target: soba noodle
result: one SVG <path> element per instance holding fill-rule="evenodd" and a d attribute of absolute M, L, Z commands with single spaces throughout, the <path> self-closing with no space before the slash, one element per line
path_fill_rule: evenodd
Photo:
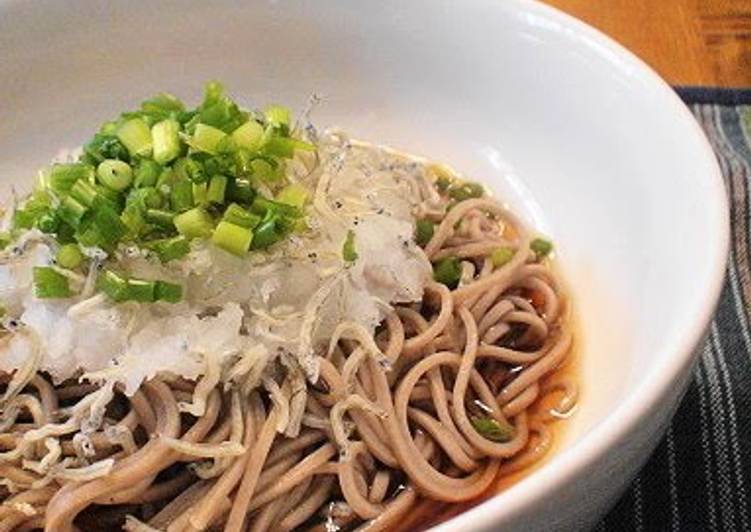
<path fill-rule="evenodd" d="M 540 263 L 529 249 L 530 237 L 518 220 L 492 199 L 471 199 L 455 205 L 441 221 L 424 250 L 433 261 L 449 255 L 462 258 L 462 280 L 453 291 L 438 283 L 429 283 L 422 303 L 396 307 L 373 339 L 340 339 L 328 355 L 320 358 L 320 381 L 309 387 L 299 435 L 291 438 L 279 433 L 280 419 L 289 416 L 293 379 L 289 374 L 248 395 L 215 387 L 207 394 L 205 411 L 199 418 L 180 411 L 179 404 L 195 392 L 194 382 L 159 377 L 143 384 L 133 397 L 70 381 L 54 387 L 43 373 L 35 373 L 5 407 L 0 421 L 1 531 L 42 528 L 57 532 L 122 527 L 135 531 L 346 529 L 387 530 L 421 500 L 459 502 L 481 497 L 497 479 L 538 462 L 552 445 L 548 424 L 569 411 L 576 401 L 576 386 L 572 380 L 543 381 L 563 363 L 573 344 L 565 299 L 551 267 Z M 507 441 L 495 441 L 480 433 L 472 420 L 482 415 L 514 433 Z M 518 250 L 507 264 L 494 269 L 487 253 L 503 242 Z M 538 412 L 535 407 L 543 396 L 556 396 L 559 407 Z M 108 404 L 103 421 L 90 420 L 96 400 Z M 78 432 L 82 420 L 92 421 L 93 430 Z M 515 234 L 513 241 L 503 241 L 499 235 Z M 370 353 L 374 350 L 387 359 L 385 363 Z"/>

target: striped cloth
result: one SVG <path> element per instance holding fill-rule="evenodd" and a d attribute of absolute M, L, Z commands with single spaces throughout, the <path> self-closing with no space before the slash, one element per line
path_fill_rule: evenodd
<path fill-rule="evenodd" d="M 595 530 L 600 531 L 751 531 L 751 207 L 751 91 L 741 91 L 689 88 L 677 89 L 705 131 L 718 157 L 731 202 L 731 231 L 733 243 L 726 281 L 720 302 L 691 385 L 664 439 L 628 491 Z"/>

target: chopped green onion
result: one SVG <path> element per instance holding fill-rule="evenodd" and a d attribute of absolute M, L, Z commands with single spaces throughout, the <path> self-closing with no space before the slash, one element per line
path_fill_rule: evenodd
<path fill-rule="evenodd" d="M 110 250 L 114 248 L 122 237 L 127 233 L 127 228 L 120 218 L 117 212 L 107 205 L 102 204 L 93 209 L 87 223 L 84 223 L 76 236 L 77 240 L 83 245 L 89 247 L 99 247 L 106 250 Z"/>
<path fill-rule="evenodd" d="M 434 280 L 447 286 L 452 289 L 457 286 L 461 276 L 461 267 L 459 259 L 455 257 L 447 257 L 437 262 L 433 267 L 433 274 Z"/>
<path fill-rule="evenodd" d="M 513 426 L 507 422 L 501 422 L 487 416 L 472 416 L 470 420 L 476 431 L 485 438 L 492 441 L 502 443 L 507 442 L 512 440 L 516 431 Z"/>
<path fill-rule="evenodd" d="M 145 209 L 144 217 L 147 221 L 165 228 L 170 228 L 174 226 L 176 216 L 174 212 L 161 209 Z"/>
<path fill-rule="evenodd" d="M 167 93 L 161 93 L 148 100 L 142 102 L 141 109 L 146 113 L 153 114 L 157 114 L 161 113 L 167 115 L 184 111 L 184 104 L 178 98 L 171 94 Z"/>
<path fill-rule="evenodd" d="M 83 205 L 90 207 L 92 206 L 97 196 L 97 192 L 93 185 L 83 179 L 79 179 L 70 190 L 70 197 L 76 200 Z"/>
<path fill-rule="evenodd" d="M 125 122 L 119 126 L 116 133 L 117 137 L 127 149 L 131 157 L 149 155 L 152 149 L 152 143 L 151 132 L 146 122 L 140 118 L 133 118 Z"/>
<path fill-rule="evenodd" d="M 206 238 L 210 236 L 214 227 L 213 221 L 210 215 L 200 207 L 196 207 L 174 217 L 173 222 L 179 233 L 189 239 L 196 238 Z"/>
<path fill-rule="evenodd" d="M 180 181 L 173 184 L 170 195 L 170 202 L 172 210 L 176 212 L 182 212 L 191 208 L 194 206 L 193 191 L 193 183 L 187 180 Z"/>
<path fill-rule="evenodd" d="M 127 300 L 141 302 L 151 302 L 155 301 L 155 290 L 156 282 L 137 279 L 127 279 L 126 296 Z"/>
<path fill-rule="evenodd" d="M 58 250 L 56 256 L 56 263 L 63 268 L 74 269 L 80 266 L 84 259 L 84 256 L 78 245 L 71 243 L 61 246 Z"/>
<path fill-rule="evenodd" d="M 357 260 L 358 256 L 355 246 L 355 235 L 354 231 L 350 229 L 347 233 L 345 240 L 342 247 L 342 256 L 345 261 L 349 262 L 353 262 Z"/>
<path fill-rule="evenodd" d="M 260 223 L 261 219 L 260 217 L 248 211 L 236 203 L 233 203 L 228 206 L 223 215 L 223 221 L 245 228 L 252 229 Z"/>
<path fill-rule="evenodd" d="M 237 146 L 253 151 L 257 150 L 259 148 L 264 131 L 263 126 L 254 120 L 250 120 L 232 132 L 231 137 L 233 139 Z"/>
<path fill-rule="evenodd" d="M 208 186 L 206 198 L 208 202 L 220 204 L 224 202 L 225 198 L 228 180 L 226 176 L 220 174 L 212 176 Z"/>
<path fill-rule="evenodd" d="M 289 128 L 291 121 L 291 113 L 288 108 L 278 105 L 270 105 L 264 111 L 264 117 L 268 123 L 278 126 L 285 126 Z"/>
<path fill-rule="evenodd" d="M 147 248 L 153 250 L 157 255 L 161 262 L 167 262 L 181 258 L 188 254 L 190 250 L 190 245 L 187 239 L 182 236 L 176 236 L 176 237 L 152 241 L 145 245 Z"/>
<path fill-rule="evenodd" d="M 462 201 L 473 198 L 478 198 L 484 196 L 484 190 L 481 184 L 471 182 L 467 182 L 462 184 L 449 187 L 448 193 L 451 198 L 458 201 Z"/>
<path fill-rule="evenodd" d="M 212 242 L 217 246 L 237 256 L 244 256 L 250 247 L 253 238 L 253 234 L 252 230 L 226 221 L 221 221 L 217 226 L 212 236 Z"/>
<path fill-rule="evenodd" d="M 154 125 L 151 130 L 151 134 L 153 146 L 153 160 L 160 164 L 164 164 L 176 158 L 180 152 L 180 143 L 178 134 L 180 129 L 180 125 L 175 119 L 166 119 Z"/>
<path fill-rule="evenodd" d="M 250 161 L 250 168 L 253 176 L 264 181 L 275 181 L 280 175 L 276 172 L 276 168 L 267 160 L 260 158 Z"/>
<path fill-rule="evenodd" d="M 515 254 L 515 251 L 512 247 L 503 246 L 496 249 L 492 252 L 490 257 L 492 263 L 495 268 L 499 268 L 511 261 Z"/>
<path fill-rule="evenodd" d="M 97 286 L 99 290 L 103 292 L 116 302 L 127 300 L 128 285 L 127 280 L 111 270 L 106 270 L 97 277 Z"/>
<path fill-rule="evenodd" d="M 276 197 L 276 201 L 302 209 L 308 197 L 308 191 L 301 184 L 290 184 L 279 192 Z"/>
<path fill-rule="evenodd" d="M 134 174 L 134 185 L 136 188 L 147 187 L 153 187 L 156 183 L 159 176 L 162 171 L 162 167 L 154 161 L 150 159 L 142 159 L 136 168 Z"/>
<path fill-rule="evenodd" d="M 59 226 L 60 222 L 59 218 L 57 217 L 55 213 L 49 212 L 40 216 L 36 221 L 36 225 L 39 229 L 41 231 L 48 234 L 56 232 Z"/>
<path fill-rule="evenodd" d="M 195 206 L 204 205 L 207 201 L 207 194 L 208 184 L 205 182 L 201 183 L 192 183 L 192 188 L 193 202 Z"/>
<path fill-rule="evenodd" d="M 553 243 L 543 238 L 535 238 L 530 245 L 530 249 L 535 253 L 537 260 L 541 260 L 551 253 L 553 249 Z"/>
<path fill-rule="evenodd" d="M 255 196 L 255 192 L 248 180 L 242 179 L 235 179 L 228 182 L 227 197 L 230 200 L 245 204 L 251 204 L 254 200 Z"/>
<path fill-rule="evenodd" d="M 70 164 L 56 164 L 51 167 L 49 178 L 49 186 L 56 194 L 61 195 L 66 194 L 78 180 L 84 180 L 89 182 L 93 179 L 94 171 L 92 167 L 88 165 L 80 163 L 74 163 Z"/>
<path fill-rule="evenodd" d="M 435 228 L 435 224 L 428 220 L 424 219 L 421 219 L 416 221 L 416 230 L 415 235 L 416 243 L 420 246 L 425 246 L 432 239 L 434 232 Z"/>
<path fill-rule="evenodd" d="M 177 303 L 181 301 L 183 291 L 181 285 L 163 281 L 156 281 L 155 286 L 155 299 L 158 301 L 162 301 L 170 303 Z"/>
<path fill-rule="evenodd" d="M 70 196 L 67 196 L 62 200 L 57 212 L 58 216 L 62 220 L 75 229 L 79 227 L 88 208 Z"/>
<path fill-rule="evenodd" d="M 35 266 L 33 270 L 34 293 L 36 297 L 41 299 L 54 298 L 66 298 L 72 295 L 69 285 L 68 278 L 51 267 L 47 267 Z"/>
<path fill-rule="evenodd" d="M 189 143 L 196 150 L 208 153 L 215 154 L 216 152 L 217 144 L 227 135 L 223 131 L 212 126 L 201 123 L 199 123 L 196 127 L 193 135 Z"/>
<path fill-rule="evenodd" d="M 84 153 L 80 160 L 93 166 L 106 159 L 118 159 L 126 162 L 130 160 L 130 155 L 127 148 L 124 145 L 115 135 L 118 126 L 113 123 L 106 128 L 108 130 L 96 134 L 92 140 L 84 146 Z"/>
<path fill-rule="evenodd" d="M 114 159 L 108 159 L 101 162 L 97 168 L 97 177 L 104 186 L 112 190 L 118 191 L 122 191 L 128 188 L 133 181 L 133 172 L 131 167 L 127 163 Z"/>
<path fill-rule="evenodd" d="M 286 137 L 271 137 L 264 143 L 263 148 L 264 152 L 278 157 L 291 158 L 294 154 L 294 150 L 315 151 L 315 146 L 309 143 L 297 139 Z"/>
<path fill-rule="evenodd" d="M 271 215 L 262 221 L 254 230 L 254 235 L 251 245 L 252 249 L 264 249 L 281 240 L 284 235 L 282 227 L 280 225 L 278 216 Z"/>

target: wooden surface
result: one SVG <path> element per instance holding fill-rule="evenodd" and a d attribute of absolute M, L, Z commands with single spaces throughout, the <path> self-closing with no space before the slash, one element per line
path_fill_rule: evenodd
<path fill-rule="evenodd" d="M 751 0 L 542 0 L 593 25 L 624 45 L 646 61 L 672 85 L 704 85 L 728 87 L 751 87 Z"/>

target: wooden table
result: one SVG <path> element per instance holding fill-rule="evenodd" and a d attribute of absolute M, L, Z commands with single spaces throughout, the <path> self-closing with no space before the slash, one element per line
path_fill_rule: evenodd
<path fill-rule="evenodd" d="M 634 52 L 647 62 L 672 85 L 705 85 L 727 87 L 751 87 L 751 0 L 543 0 L 595 26 Z"/>

